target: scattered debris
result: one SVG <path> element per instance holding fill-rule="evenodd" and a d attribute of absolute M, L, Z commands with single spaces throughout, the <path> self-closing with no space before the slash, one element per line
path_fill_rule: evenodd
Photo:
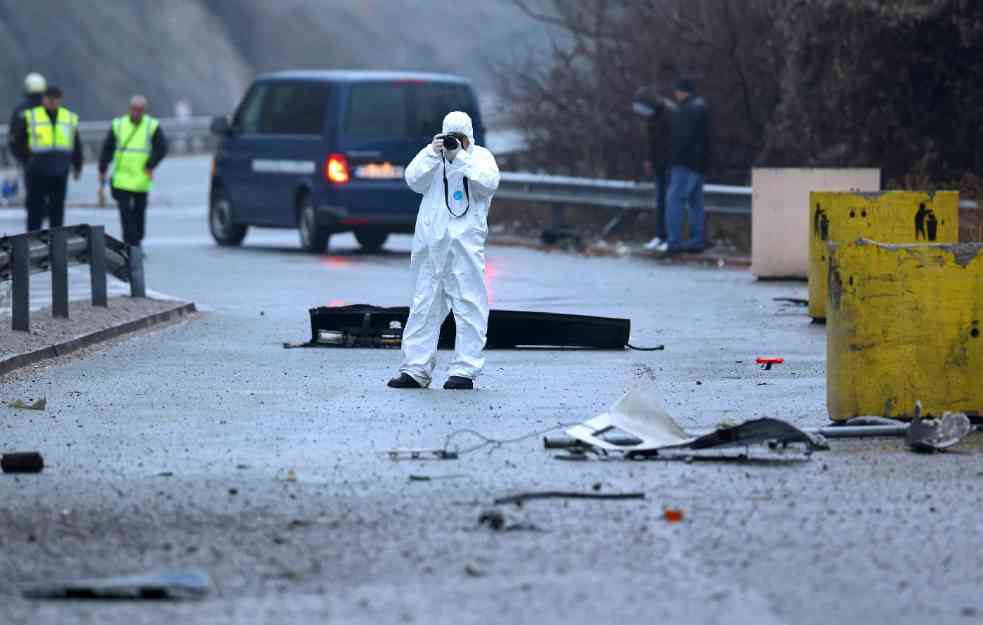
<path fill-rule="evenodd" d="M 296 472 L 292 469 L 289 469 L 286 476 L 284 481 L 291 482 L 297 482 L 298 480 Z"/>
<path fill-rule="evenodd" d="M 801 306 L 808 306 L 809 302 L 808 299 L 801 298 L 787 297 L 774 297 L 773 301 L 796 305 Z"/>
<path fill-rule="evenodd" d="M 784 358 L 780 357 L 759 357 L 756 359 L 756 363 L 761 366 L 762 369 L 767 370 L 771 370 L 772 366 L 784 363 Z"/>
<path fill-rule="evenodd" d="M 175 474 L 171 471 L 165 471 L 157 474 L 157 477 L 173 477 L 174 475 Z"/>
<path fill-rule="evenodd" d="M 684 512 L 679 509 L 665 509 L 664 512 L 664 519 L 669 523 L 678 523 L 684 521 Z"/>
<path fill-rule="evenodd" d="M 652 393 L 636 387 L 625 394 L 605 413 L 568 429 L 567 434 L 590 448 L 607 452 L 624 452 L 629 458 L 655 456 L 661 451 L 683 450 L 687 452 L 770 444 L 769 448 L 776 449 L 794 443 L 802 443 L 807 453 L 828 447 L 821 435 L 807 433 L 786 422 L 769 418 L 751 420 L 732 427 L 721 428 L 701 436 L 689 434 L 678 425 Z M 607 434 L 615 434 L 635 440 L 628 444 L 617 444 L 603 436 Z"/>
<path fill-rule="evenodd" d="M 477 578 L 486 576 L 484 572 L 475 566 L 469 563 L 465 567 L 465 572 L 469 577 L 473 577 Z"/>
<path fill-rule="evenodd" d="M 545 449 L 570 449 L 570 455 L 559 457 L 565 460 L 585 460 L 588 452 L 603 454 L 620 451 L 628 458 L 652 458 L 664 453 L 682 452 L 686 458 L 695 458 L 692 452 L 704 452 L 736 447 L 765 446 L 772 451 L 782 450 L 791 444 L 802 444 L 807 455 L 813 451 L 829 449 L 826 439 L 882 437 L 906 437 L 909 447 L 919 451 L 937 451 L 951 447 L 979 428 L 972 426 L 965 413 L 946 413 L 939 419 L 921 419 L 921 402 L 916 405 L 916 419 L 910 425 L 900 421 L 876 417 L 861 417 L 849 420 L 844 424 L 804 430 L 778 419 L 760 418 L 733 425 L 721 423 L 716 430 L 700 435 L 688 434 L 666 411 L 657 399 L 637 387 L 624 395 L 607 412 L 567 430 L 568 437 L 548 437 L 543 439 Z"/>
<path fill-rule="evenodd" d="M 545 499 L 582 499 L 605 500 L 618 500 L 641 499 L 645 499 L 645 494 L 641 492 L 621 493 L 600 493 L 592 492 L 588 493 L 563 491 L 542 491 L 540 492 L 530 492 L 498 498 L 493 501 L 495 505 L 515 504 L 520 506 L 527 501 Z"/>
<path fill-rule="evenodd" d="M 409 459 L 412 460 L 451 460 L 458 459 L 459 455 L 456 451 L 452 451 L 445 449 L 391 449 L 386 452 L 390 459 L 394 461 Z"/>
<path fill-rule="evenodd" d="M 457 479 L 470 477 L 469 475 L 463 474 L 451 474 L 435 476 L 422 475 L 418 474 L 409 474 L 409 481 L 414 482 L 425 482 L 441 480 Z"/>
<path fill-rule="evenodd" d="M 906 433 L 906 443 L 913 450 L 919 452 L 932 452 L 944 450 L 957 444 L 971 432 L 973 428 L 966 414 L 962 413 L 945 412 L 940 419 L 923 419 L 921 402 L 916 402 L 915 416 Z"/>
<path fill-rule="evenodd" d="M 581 447 L 581 443 L 573 439 L 566 438 L 565 440 L 571 443 L 570 447 L 573 447 L 568 454 L 561 454 L 553 457 L 558 460 L 579 462 L 590 460 L 585 450 Z M 546 448 L 555 448 L 550 445 L 559 439 L 552 438 L 544 439 L 544 441 Z M 558 446 L 557 448 L 562 448 Z"/>
<path fill-rule="evenodd" d="M 22 400 L 15 400 L 9 404 L 9 408 L 16 409 L 41 411 L 46 410 L 46 398 L 42 398 L 32 402 L 26 402 Z"/>
<path fill-rule="evenodd" d="M 44 463 L 43 458 L 39 452 L 16 452 L 12 453 L 7 453 L 0 456 L 0 470 L 5 473 L 40 473 L 44 467 Z"/>
<path fill-rule="evenodd" d="M 504 529 L 505 525 L 505 515 L 499 510 L 492 509 L 481 512 L 478 521 L 479 526 L 486 526 L 495 531 L 500 531 Z"/>
<path fill-rule="evenodd" d="M 578 250 L 584 248 L 584 243 L 580 234 L 573 230 L 560 228 L 545 228 L 541 233 L 540 240 L 543 245 L 552 246 L 570 247 Z"/>
<path fill-rule="evenodd" d="M 629 340 L 631 323 L 628 319 L 529 311 L 512 311 L 494 309 L 489 314 L 485 349 L 551 348 L 624 349 Z M 298 347 L 399 348 L 409 313 L 409 307 L 393 307 L 387 308 L 365 305 L 310 308 L 311 338 L 306 344 L 283 344 L 287 348 Z M 437 346 L 442 349 L 453 349 L 456 333 L 455 318 L 450 314 L 441 327 Z"/>
<path fill-rule="evenodd" d="M 497 532 L 511 532 L 524 531 L 539 532 L 544 531 L 538 526 L 531 523 L 513 523 L 507 525 L 505 516 L 501 511 L 494 509 L 490 509 L 481 513 L 478 520 L 479 526 L 486 527 Z"/>
<path fill-rule="evenodd" d="M 665 351 L 665 344 L 660 344 L 655 346 L 649 347 L 644 347 L 632 345 L 631 343 L 626 343 L 626 348 L 636 351 L 644 351 L 642 352 L 651 351 Z"/>
<path fill-rule="evenodd" d="M 166 572 L 157 574 L 99 578 L 41 584 L 24 590 L 22 595 L 31 599 L 111 599 L 134 600 L 177 600 L 202 598 L 209 592 L 209 578 L 207 573 L 195 570 Z"/>

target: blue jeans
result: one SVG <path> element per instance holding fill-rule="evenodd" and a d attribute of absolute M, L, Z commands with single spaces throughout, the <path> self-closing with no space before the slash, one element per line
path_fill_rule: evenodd
<path fill-rule="evenodd" d="M 664 241 L 668 239 L 666 219 L 666 209 L 669 172 L 669 167 L 663 164 L 656 164 L 654 167 L 654 179 L 656 194 L 656 236 Z"/>
<path fill-rule="evenodd" d="M 672 166 L 670 171 L 667 202 L 667 243 L 669 252 L 688 251 L 701 251 L 705 248 L 704 233 L 704 197 L 703 193 L 704 177 L 698 172 L 682 166 Z M 683 240 L 683 225 L 688 206 L 689 239 Z"/>

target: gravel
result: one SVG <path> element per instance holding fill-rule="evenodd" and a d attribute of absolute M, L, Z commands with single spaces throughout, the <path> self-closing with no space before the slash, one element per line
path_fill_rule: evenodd
<path fill-rule="evenodd" d="M 108 308 L 93 307 L 89 301 L 70 302 L 68 319 L 53 318 L 49 307 L 31 313 L 31 333 L 10 331 L 10 309 L 0 313 L 0 322 L 4 329 L 0 336 L 0 361 L 17 355 L 31 352 L 88 335 L 95 332 L 147 317 L 180 306 L 185 302 L 170 300 L 161 300 L 124 297 L 110 298 Z"/>

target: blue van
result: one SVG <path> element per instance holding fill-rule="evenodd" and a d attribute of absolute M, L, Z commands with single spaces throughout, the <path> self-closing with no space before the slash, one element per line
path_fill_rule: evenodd
<path fill-rule="evenodd" d="M 230 120 L 224 116 L 213 119 L 212 131 L 220 136 L 210 185 L 209 224 L 213 238 L 219 245 L 232 246 L 242 243 L 249 227 L 298 228 L 302 247 L 309 252 L 324 252 L 333 233 L 352 231 L 364 250 L 379 250 L 391 233 L 413 233 L 420 198 L 404 182 L 403 173 L 410 160 L 440 132 L 444 114 L 459 109 L 472 115 L 477 143 L 484 144 L 484 132 L 474 90 L 467 80 L 452 75 L 402 72 L 350 71 L 290 71 L 262 75 L 253 82 Z"/>

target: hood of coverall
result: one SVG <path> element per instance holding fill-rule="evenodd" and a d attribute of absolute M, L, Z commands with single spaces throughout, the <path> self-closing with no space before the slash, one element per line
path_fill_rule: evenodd
<path fill-rule="evenodd" d="M 461 133 L 468 137 L 470 146 L 475 144 L 472 120 L 468 114 L 460 111 L 452 111 L 446 115 L 443 121 L 442 130 L 442 134 L 455 133 Z"/>

